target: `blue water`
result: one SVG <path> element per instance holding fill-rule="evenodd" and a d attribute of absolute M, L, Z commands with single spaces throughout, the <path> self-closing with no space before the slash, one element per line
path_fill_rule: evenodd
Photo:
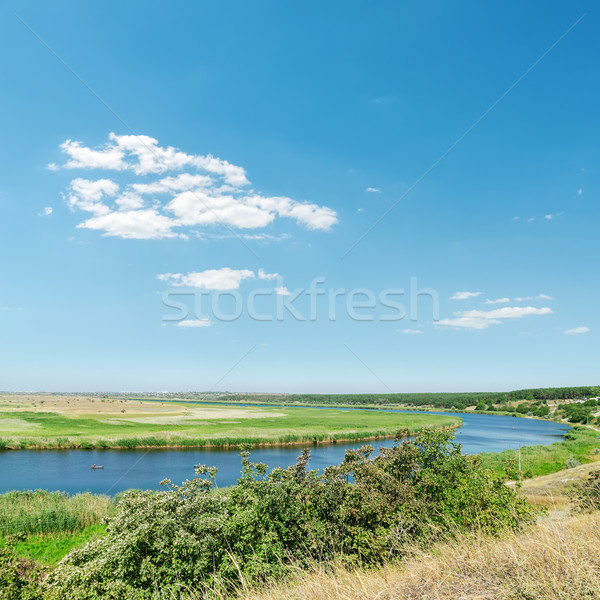
<path fill-rule="evenodd" d="M 236 482 L 240 472 L 240 458 L 237 451 L 197 449 L 156 449 L 152 450 L 27 450 L 0 452 L 0 491 L 35 489 L 59 490 L 73 493 L 86 491 L 111 494 L 131 488 L 158 489 L 160 480 L 168 478 L 177 484 L 194 476 L 194 465 L 199 463 L 218 467 L 217 484 L 225 487 Z M 457 431 L 456 441 L 462 444 L 464 453 L 471 454 L 490 451 L 494 452 L 526 445 L 550 444 L 562 440 L 569 426 L 547 421 L 491 415 L 447 413 L 439 413 L 460 416 L 465 424 Z M 252 461 L 265 463 L 271 467 L 286 467 L 294 463 L 301 451 L 299 447 L 258 448 L 252 451 Z M 311 446 L 311 468 L 322 468 L 342 461 L 346 449 L 361 447 L 364 443 Z M 371 443 L 377 448 L 394 445 L 393 439 Z M 101 470 L 93 470 L 89 467 L 94 463 L 105 467 Z"/>

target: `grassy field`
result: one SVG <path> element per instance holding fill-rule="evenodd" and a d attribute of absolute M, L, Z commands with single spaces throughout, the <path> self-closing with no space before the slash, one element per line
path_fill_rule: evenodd
<path fill-rule="evenodd" d="M 5 546 L 8 537 L 18 534 L 19 540 L 14 548 L 19 557 L 33 560 L 41 564 L 53 566 L 72 549 L 83 545 L 94 538 L 103 535 L 106 529 L 104 521 L 114 514 L 116 505 L 114 499 L 105 496 L 86 493 L 72 496 L 62 493 L 38 490 L 25 492 L 11 492 L 0 495 L 0 546 Z"/>
<path fill-rule="evenodd" d="M 460 418 L 420 414 L 393 413 L 365 410 L 320 409 L 297 407 L 250 407 L 203 404 L 156 402 L 145 400 L 100 398 L 96 397 L 2 395 L 0 399 L 0 448 L 109 448 L 211 446 L 219 447 L 246 444 L 325 443 L 344 440 L 364 440 L 391 437 L 399 430 L 406 428 L 412 433 L 426 427 L 453 427 L 460 424 Z"/>

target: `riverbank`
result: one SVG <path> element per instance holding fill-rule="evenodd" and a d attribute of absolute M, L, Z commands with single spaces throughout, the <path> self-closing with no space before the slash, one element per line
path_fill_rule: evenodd
<path fill-rule="evenodd" d="M 0 404 L 0 449 L 89 449 L 118 449 L 187 448 L 238 449 L 244 446 L 254 447 L 318 445 L 391 439 L 400 431 L 404 435 L 412 435 L 426 428 L 457 428 L 462 422 L 459 417 L 437 415 L 363 410 L 347 410 L 343 408 L 252 407 L 217 404 L 172 403 L 145 400 L 73 397 L 15 397 L 2 397 Z"/>
<path fill-rule="evenodd" d="M 114 514 L 117 499 L 101 494 L 60 494 L 39 491 L 35 492 L 16 492 L 0 495 L 0 533 L 0 547 L 3 543 L 3 534 L 12 534 L 21 527 L 26 536 L 17 543 L 16 550 L 20 557 L 30 559 L 45 565 L 53 566 L 73 548 L 79 547 L 103 534 L 105 530 L 104 520 Z M 584 427 L 577 427 L 569 433 L 569 439 L 547 446 L 531 446 L 522 448 L 522 472 L 527 475 L 529 470 L 546 473 L 553 470 L 555 476 L 551 487 L 543 477 L 525 480 L 519 493 L 536 504 L 544 506 L 568 505 L 568 499 L 560 497 L 559 488 L 564 489 L 565 480 L 569 480 L 567 488 L 574 482 L 582 480 L 597 465 L 593 461 L 600 459 L 600 452 L 595 453 L 600 444 L 595 432 Z M 510 478 L 505 469 L 511 464 L 516 467 L 517 453 L 512 450 L 499 453 L 485 453 L 481 455 L 482 466 L 498 476 Z M 587 468 L 565 469 L 564 462 L 569 456 L 575 456 L 587 464 Z M 217 493 L 224 493 L 221 488 Z"/>
<path fill-rule="evenodd" d="M 512 448 L 499 453 L 484 453 L 480 455 L 483 466 L 497 474 L 506 473 L 509 468 L 509 478 L 518 477 L 519 455 L 521 468 L 520 475 L 524 479 L 551 474 L 565 469 L 570 458 L 576 462 L 572 465 L 593 463 L 600 459 L 600 440 L 596 431 L 591 428 L 575 425 L 565 436 L 564 440 L 548 445 L 534 445 L 521 447 L 519 451 Z"/>

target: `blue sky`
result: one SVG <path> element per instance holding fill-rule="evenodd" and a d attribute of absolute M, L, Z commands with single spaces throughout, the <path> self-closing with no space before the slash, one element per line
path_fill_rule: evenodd
<path fill-rule="evenodd" d="M 0 183 L 0 388 L 6 390 L 90 391 L 215 390 L 282 392 L 373 392 L 489 390 L 598 383 L 598 267 L 600 91 L 598 65 L 600 11 L 592 2 L 419 2 L 285 2 L 158 3 L 3 2 L 0 8 L 0 160 L 3 168 Z M 429 291 L 411 298 L 410 287 Z"/>

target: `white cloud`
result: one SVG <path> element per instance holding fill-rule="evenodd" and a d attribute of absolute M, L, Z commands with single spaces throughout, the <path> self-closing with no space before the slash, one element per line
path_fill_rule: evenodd
<path fill-rule="evenodd" d="M 554 215 L 550 214 L 546 214 L 544 217 L 544 219 L 549 220 L 553 219 Z"/>
<path fill-rule="evenodd" d="M 494 304 L 506 303 L 510 302 L 510 298 L 506 297 L 502 297 L 504 298 L 500 298 L 492 300 L 490 299 L 486 299 L 485 304 L 489 304 L 487 305 Z"/>
<path fill-rule="evenodd" d="M 416 335 L 424 333 L 420 330 L 416 329 L 412 329 L 408 328 L 410 329 L 405 329 L 401 331 L 402 334 L 409 335 Z"/>
<path fill-rule="evenodd" d="M 98 169 L 122 171 L 129 170 L 139 175 L 154 174 L 191 167 L 199 168 L 216 175 L 221 176 L 232 185 L 244 185 L 248 183 L 244 169 L 210 155 L 190 155 L 171 147 L 160 147 L 156 139 L 143 135 L 118 135 L 111 133 L 107 144 L 97 150 L 84 146 L 78 141 L 67 140 L 59 146 L 70 159 L 62 167 L 68 169 Z M 61 167 L 53 164 L 48 166 L 53 170 Z"/>
<path fill-rule="evenodd" d="M 479 291 L 477 292 L 461 291 L 463 292 L 457 292 L 452 296 L 449 298 L 452 300 L 462 300 L 467 299 L 479 296 L 483 293 Z"/>
<path fill-rule="evenodd" d="M 277 295 L 284 296 L 292 295 L 291 294 L 291 292 L 284 286 L 279 286 L 275 288 L 274 288 Z"/>
<path fill-rule="evenodd" d="M 48 216 L 52 215 L 53 212 L 53 208 L 51 207 L 45 207 L 42 212 L 38 213 L 38 216 Z"/>
<path fill-rule="evenodd" d="M 366 190 L 366 192 L 373 193 L 381 193 L 381 189 L 376 187 L 367 187 Z"/>
<path fill-rule="evenodd" d="M 590 330 L 590 328 L 585 326 L 581 326 L 579 327 L 573 328 L 565 331 L 566 336 L 567 335 L 576 335 L 588 333 Z"/>
<path fill-rule="evenodd" d="M 581 188 L 577 190 L 577 193 L 580 197 L 583 193 L 583 189 Z"/>
<path fill-rule="evenodd" d="M 263 268 L 259 268 L 257 275 L 259 280 L 271 280 L 275 279 L 279 277 L 279 273 L 266 273 Z"/>
<path fill-rule="evenodd" d="M 101 200 L 115 196 L 119 189 L 119 185 L 111 180 L 107 179 L 101 179 L 93 181 L 81 178 L 76 178 L 70 182 L 70 192 L 67 198 L 68 205 L 73 209 L 75 208 L 98 215 L 105 215 L 110 213 L 111 209 Z"/>
<path fill-rule="evenodd" d="M 122 188 L 117 182 L 107 178 L 92 180 L 77 177 L 71 182 L 67 198 L 69 207 L 91 213 L 95 216 L 80 223 L 80 227 L 102 230 L 108 235 L 140 239 L 158 239 L 168 237 L 187 237 L 181 231 L 191 227 L 220 225 L 241 229 L 253 229 L 267 227 L 277 218 L 290 218 L 309 229 L 327 231 L 338 222 L 337 213 L 328 207 L 308 202 L 300 202 L 284 196 L 264 196 L 252 190 L 243 168 L 209 155 L 190 155 L 171 147 L 160 147 L 156 139 L 145 136 L 119 136 L 111 133 L 107 144 L 98 149 L 87 148 L 79 142 L 68 140 L 60 146 L 69 159 L 61 167 L 51 164 L 51 169 L 99 169 L 119 172 L 128 171 L 145 178 L 141 181 L 124 184 Z M 171 174 L 148 181 L 147 175 Z M 155 232 L 148 229 L 153 225 L 157 226 Z M 138 227 L 137 222 L 144 222 L 144 227 Z M 131 229 L 128 224 L 133 222 L 137 224 Z"/>
<path fill-rule="evenodd" d="M 207 327 L 211 325 L 211 321 L 208 319 L 195 319 L 193 320 L 187 320 L 179 321 L 177 324 L 178 327 L 197 328 L 203 327 Z"/>
<path fill-rule="evenodd" d="M 515 297 L 514 300 L 515 301 L 519 302 L 537 300 L 553 300 L 553 297 L 550 296 L 545 294 L 539 294 L 534 297 L 534 296 L 519 297 Z"/>
<path fill-rule="evenodd" d="M 158 279 L 177 287 L 188 287 L 201 288 L 207 290 L 222 291 L 239 289 L 241 282 L 246 279 L 254 279 L 255 275 L 253 271 L 245 269 L 237 270 L 226 267 L 221 269 L 212 269 L 199 272 L 191 272 L 186 274 L 176 273 L 167 273 L 157 275 Z"/>
<path fill-rule="evenodd" d="M 81 223 L 76 227 L 103 231 L 105 236 L 114 236 L 129 239 L 157 239 L 178 237 L 176 233 L 172 232 L 172 223 L 168 218 L 160 214 L 154 209 L 147 209 L 143 210 L 122 211 L 111 212 L 93 217 Z"/>
<path fill-rule="evenodd" d="M 525 307 L 506 307 L 495 309 L 489 311 L 475 310 L 454 312 L 455 318 L 441 319 L 435 323 L 441 325 L 459 328 L 480 330 L 486 329 L 493 324 L 501 324 L 504 319 L 509 319 L 522 318 L 528 316 L 552 314 L 553 311 L 548 307 L 539 308 L 529 306 Z"/>
<path fill-rule="evenodd" d="M 363 212 L 366 210 L 363 208 L 359 208 L 358 207 L 357 212 Z"/>

